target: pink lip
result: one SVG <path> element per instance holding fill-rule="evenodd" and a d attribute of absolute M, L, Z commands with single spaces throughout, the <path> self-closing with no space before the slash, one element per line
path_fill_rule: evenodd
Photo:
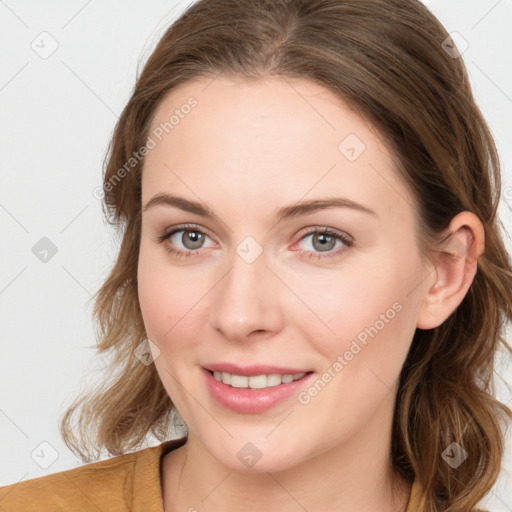
<path fill-rule="evenodd" d="M 231 363 L 213 363 L 202 365 L 205 369 L 213 371 L 226 372 L 232 374 L 244 376 L 251 376 L 275 374 L 285 375 L 286 374 L 292 374 L 307 373 L 311 369 L 304 369 L 290 368 L 267 365 L 254 365 L 242 367 Z"/>
<path fill-rule="evenodd" d="M 208 390 L 212 396 L 218 403 L 227 408 L 236 412 L 243 413 L 254 414 L 263 412 L 273 407 L 284 400 L 298 393 L 302 387 L 306 386 L 314 376 L 314 373 L 309 374 L 298 380 L 265 389 L 257 389 L 235 388 L 216 380 L 213 375 L 209 370 L 202 368 Z M 302 373 L 299 371 L 274 371 L 275 367 L 250 367 L 244 370 L 253 372 L 257 368 L 258 373 L 251 373 L 251 375 L 259 375 L 267 373 L 261 368 L 272 368 L 271 373 Z M 235 371 L 231 372 L 239 375 L 240 367 Z"/>

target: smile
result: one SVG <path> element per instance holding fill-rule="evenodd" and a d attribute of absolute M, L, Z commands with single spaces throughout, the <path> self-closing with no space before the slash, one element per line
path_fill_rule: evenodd
<path fill-rule="evenodd" d="M 252 375 L 242 375 L 227 372 L 202 368 L 206 386 L 212 398 L 223 407 L 239 413 L 252 414 L 262 413 L 294 397 L 314 380 L 316 375 L 313 371 L 296 373 L 260 373 L 262 369 Z"/>
<path fill-rule="evenodd" d="M 292 375 L 293 374 L 271 374 L 267 375 L 265 374 L 253 376 L 247 376 L 232 374 L 225 372 L 214 371 L 213 375 L 216 380 L 232 387 L 237 388 L 262 389 L 292 382 L 301 379 L 306 373 L 304 372 Z"/>

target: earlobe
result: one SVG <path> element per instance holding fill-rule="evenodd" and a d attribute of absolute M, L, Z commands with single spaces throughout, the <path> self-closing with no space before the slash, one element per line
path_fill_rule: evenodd
<path fill-rule="evenodd" d="M 463 300 L 476 275 L 478 259 L 484 251 L 485 243 L 484 227 L 477 216 L 465 210 L 453 218 L 447 231 L 452 234 L 445 244 L 442 252 L 436 256 L 433 272 L 434 279 L 426 280 L 423 290 L 423 298 L 417 321 L 417 327 L 421 329 L 432 329 L 442 324 L 455 310 Z"/>

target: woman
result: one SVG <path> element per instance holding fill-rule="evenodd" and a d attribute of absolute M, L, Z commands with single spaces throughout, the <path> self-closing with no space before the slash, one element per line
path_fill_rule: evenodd
<path fill-rule="evenodd" d="M 417 0 L 322 0 L 262 1 L 202 0 L 191 6 L 166 32 L 143 69 L 114 133 L 104 177 L 105 207 L 112 223 L 122 228 L 123 240 L 115 266 L 98 294 L 95 311 L 102 333 L 99 351 L 112 353 L 113 380 L 75 402 L 62 419 L 61 432 L 68 446 L 89 463 L 92 450 L 106 449 L 114 458 L 3 488 L 0 497 L 4 510 L 31 510 L 173 510 L 444 511 L 470 511 L 489 492 L 499 473 L 503 447 L 502 424 L 512 412 L 492 396 L 493 357 L 504 340 L 504 323 L 512 318 L 512 271 L 495 216 L 500 195 L 499 161 L 493 140 L 473 98 L 464 66 L 443 26 Z M 185 436 L 170 441 L 169 429 L 182 419 L 187 428 Z M 159 446 L 135 451 L 150 432 L 163 442 Z"/>

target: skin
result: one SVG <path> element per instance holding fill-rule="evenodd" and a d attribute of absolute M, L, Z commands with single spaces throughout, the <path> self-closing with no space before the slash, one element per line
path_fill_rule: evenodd
<path fill-rule="evenodd" d="M 158 205 L 143 211 L 138 273 L 139 300 L 148 337 L 160 352 L 153 351 L 158 375 L 189 429 L 188 443 L 162 458 L 162 488 L 165 511 L 265 510 L 294 511 L 405 511 L 411 486 L 394 478 L 391 468 L 390 435 L 398 378 L 416 328 L 431 329 L 442 323 L 461 302 L 475 276 L 477 259 L 484 247 L 483 226 L 475 215 L 464 211 L 451 221 L 452 236 L 446 249 L 456 256 L 441 255 L 434 264 L 424 266 L 415 239 L 415 199 L 394 172 L 392 156 L 375 131 L 327 89 L 306 80 L 266 78 L 251 82 L 222 76 L 187 83 L 170 92 L 158 107 L 152 126 L 153 130 L 193 95 L 199 102 L 146 157 L 142 180 L 142 206 L 158 193 L 169 193 L 206 204 L 216 214 L 212 220 L 169 206 Z M 371 326 L 396 303 L 402 307 L 310 402 L 302 405 L 295 396 L 260 414 L 242 414 L 224 408 L 212 398 L 204 384 L 200 367 L 206 363 L 228 361 L 243 365 L 268 363 L 314 370 L 320 377 L 367 327 Z M 276 223 L 275 210 L 302 200 L 333 198 L 346 197 L 375 211 L 376 216 L 345 207 L 324 209 Z M 190 252 L 194 242 L 183 231 L 160 245 L 155 238 L 186 222 L 207 231 L 203 246 L 188 258 L 169 254 L 167 246 Z M 305 231 L 327 227 L 350 237 L 354 244 L 349 247 L 339 240 L 324 253 L 317 237 Z M 235 250 L 248 235 L 254 238 L 264 251 L 253 263 L 247 263 Z M 351 133 L 364 142 L 365 150 L 352 162 L 337 147 Z M 236 454 L 249 441 L 263 454 L 260 460 L 250 468 L 241 463 Z M 334 257 L 317 258 L 330 252 Z"/>

